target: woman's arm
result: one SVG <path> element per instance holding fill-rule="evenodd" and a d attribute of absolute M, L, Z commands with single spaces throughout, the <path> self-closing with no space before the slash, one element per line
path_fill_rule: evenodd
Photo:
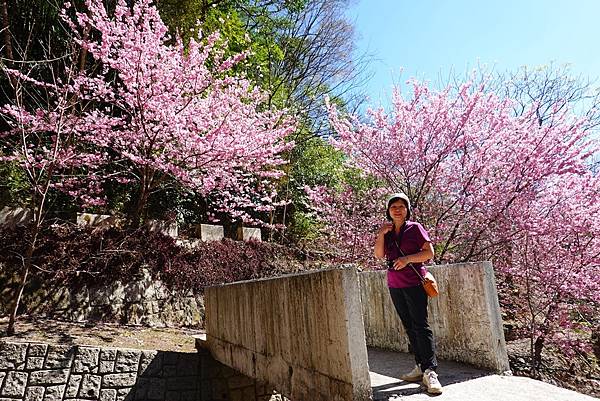
<path fill-rule="evenodd" d="M 375 241 L 374 250 L 374 256 L 379 259 L 385 259 L 385 242 L 384 240 L 385 234 L 393 229 L 393 223 L 384 223 L 379 230 Z"/>
<path fill-rule="evenodd" d="M 409 255 L 404 256 L 399 258 L 394 261 L 394 269 L 399 270 L 403 268 L 410 263 L 419 263 L 427 261 L 434 258 L 434 251 L 432 243 L 428 241 L 424 243 L 419 252 Z"/>

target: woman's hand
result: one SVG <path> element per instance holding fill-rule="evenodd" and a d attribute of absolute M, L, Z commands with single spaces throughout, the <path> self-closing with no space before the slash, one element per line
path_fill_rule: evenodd
<path fill-rule="evenodd" d="M 380 227 L 378 231 L 378 235 L 384 235 L 392 230 L 394 226 L 393 227 L 393 223 L 389 222 L 386 222 Z"/>
<path fill-rule="evenodd" d="M 393 267 L 394 270 L 400 270 L 406 267 L 410 262 L 407 256 L 402 256 L 404 257 L 400 257 L 394 260 Z"/>

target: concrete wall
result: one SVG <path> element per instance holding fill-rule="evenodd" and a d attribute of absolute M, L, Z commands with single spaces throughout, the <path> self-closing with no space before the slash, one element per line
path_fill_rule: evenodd
<path fill-rule="evenodd" d="M 202 241 L 221 241 L 224 237 L 224 227 L 220 225 L 199 224 L 199 228 L 198 233 Z"/>
<path fill-rule="evenodd" d="M 272 393 L 263 385 L 215 361 L 208 352 L 201 350 L 197 353 L 184 353 L 76 346 L 53 345 L 37 343 L 0 342 L 0 400 L 21 401 L 94 401 L 130 401 L 134 400 L 165 401 L 266 401 L 271 399 Z"/>
<path fill-rule="evenodd" d="M 207 343 L 215 359 L 251 377 L 267 381 L 279 392 L 295 401 L 367 400 L 371 398 L 371 392 L 363 323 L 361 313 L 357 272 L 353 269 L 331 269 L 269 279 L 242 282 L 207 288 L 205 294 Z"/>
<path fill-rule="evenodd" d="M 252 240 L 257 241 L 262 241 L 262 236 L 260 228 L 242 227 L 238 231 L 238 240 L 248 241 Z"/>
<path fill-rule="evenodd" d="M 429 268 L 439 284 L 440 296 L 429 299 L 429 321 L 435 336 L 438 357 L 466 363 L 499 372 L 509 371 L 508 359 L 492 265 L 488 262 L 471 263 L 433 266 Z M 367 345 L 382 348 L 408 352 L 407 338 L 391 301 L 387 287 L 385 271 L 360 272 L 361 294 Z"/>

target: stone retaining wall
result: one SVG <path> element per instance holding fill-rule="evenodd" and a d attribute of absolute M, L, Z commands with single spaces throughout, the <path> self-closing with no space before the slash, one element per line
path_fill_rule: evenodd
<path fill-rule="evenodd" d="M 0 401 L 62 401 L 71 400 L 130 401 L 134 400 L 163 401 L 264 401 L 272 397 L 265 387 L 214 360 L 207 351 L 201 350 L 197 353 L 184 353 L 106 348 L 83 346 L 63 346 L 34 343 L 0 342 Z"/>
<path fill-rule="evenodd" d="M 152 277 L 147 270 L 143 270 L 138 278 L 126 283 L 119 281 L 103 285 L 75 289 L 62 287 L 58 288 L 42 286 L 36 290 L 30 290 L 25 293 L 22 304 L 26 308 L 21 313 L 49 316 L 59 316 L 61 319 L 80 322 L 89 320 L 114 321 L 126 324 L 141 324 L 154 327 L 202 327 L 204 318 L 204 304 L 202 295 L 190 292 L 184 293 L 169 290 L 164 284 Z M 9 280 L 0 277 L 0 316 L 9 314 L 8 302 L 13 299 L 14 285 L 2 285 Z"/>

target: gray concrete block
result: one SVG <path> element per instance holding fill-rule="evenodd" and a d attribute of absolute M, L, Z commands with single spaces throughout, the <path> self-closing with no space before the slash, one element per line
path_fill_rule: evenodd
<path fill-rule="evenodd" d="M 131 387 L 136 383 L 137 375 L 136 373 L 116 373 L 112 374 L 108 374 L 102 377 L 102 387 Z"/>
<path fill-rule="evenodd" d="M 114 372 L 114 368 L 115 362 L 114 360 L 110 361 L 100 361 L 99 366 L 98 372 L 101 373 L 112 373 Z"/>
<path fill-rule="evenodd" d="M 53 386 L 47 387 L 45 392 L 43 401 L 61 401 L 63 400 L 63 396 L 65 389 L 66 385 L 61 385 L 57 386 Z"/>
<path fill-rule="evenodd" d="M 269 383 L 291 399 L 321 401 L 339 399 L 360 401 L 371 399 L 371 392 L 360 299 L 358 277 L 355 269 L 331 269 L 286 276 L 278 278 L 248 281 L 206 288 L 205 294 L 207 342 L 212 354 L 218 361 L 246 375 Z"/>
<path fill-rule="evenodd" d="M 103 389 L 102 391 L 101 389 L 99 401 L 115 401 L 117 397 L 117 390 L 113 389 Z"/>
<path fill-rule="evenodd" d="M 429 299 L 429 319 L 436 341 L 436 353 L 439 358 L 463 362 L 498 372 L 510 370 L 508 360 L 493 270 L 491 262 L 477 262 L 451 265 L 436 265 L 428 268 L 437 279 L 440 290 L 440 296 Z M 407 337 L 391 301 L 387 287 L 385 271 L 360 273 L 361 295 L 367 343 L 370 346 L 406 352 L 409 350 Z"/>
<path fill-rule="evenodd" d="M 162 372 L 162 376 L 168 378 L 177 376 L 177 367 L 174 365 L 163 365 Z"/>
<path fill-rule="evenodd" d="M 147 378 L 139 378 L 136 383 L 135 389 L 131 390 L 135 392 L 134 397 L 135 400 L 145 400 L 147 399 L 147 395 L 150 384 L 151 379 Z"/>
<path fill-rule="evenodd" d="M 0 369 L 22 369 L 25 365 L 25 361 L 27 349 L 27 344 L 23 343 L 14 343 L 0 342 Z"/>
<path fill-rule="evenodd" d="M 194 391 L 185 391 L 181 393 L 181 397 L 180 400 L 183 401 L 197 401 L 199 398 L 198 393 Z M 215 401 L 219 401 L 220 400 L 219 398 L 215 398 Z"/>
<path fill-rule="evenodd" d="M 39 370 L 43 368 L 43 366 L 45 358 L 43 357 L 28 357 L 26 361 L 26 365 L 25 369 L 28 370 Z"/>
<path fill-rule="evenodd" d="M 157 351 L 142 351 L 140 358 L 139 367 L 139 374 L 145 376 L 152 376 L 154 372 L 156 374 L 160 370 L 161 366 L 159 354 Z"/>
<path fill-rule="evenodd" d="M 221 241 L 224 237 L 224 230 L 223 226 L 218 225 L 200 224 L 200 238 L 204 241 Z"/>
<path fill-rule="evenodd" d="M 133 350 L 118 350 L 115 366 L 115 372 L 137 372 L 141 356 L 141 351 Z"/>
<path fill-rule="evenodd" d="M 80 385 L 84 376 L 80 375 L 71 374 L 69 377 L 67 385 L 65 392 L 65 398 L 74 398 L 78 395 Z"/>
<path fill-rule="evenodd" d="M 168 390 L 176 391 L 191 390 L 195 390 L 198 386 L 198 377 L 194 376 L 178 377 L 167 378 L 166 385 Z"/>
<path fill-rule="evenodd" d="M 66 384 L 69 376 L 69 369 L 53 369 L 49 370 L 46 370 L 31 372 L 30 383 L 34 385 L 59 384 Z"/>
<path fill-rule="evenodd" d="M 165 399 L 166 385 L 166 379 L 155 379 L 150 380 L 147 392 L 147 400 L 153 400 L 159 401 Z"/>
<path fill-rule="evenodd" d="M 242 240 L 247 241 L 253 240 L 256 241 L 262 241 L 262 237 L 260 228 L 243 227 L 242 230 Z"/>
<path fill-rule="evenodd" d="M 75 356 L 72 369 L 74 373 L 97 373 L 98 370 L 100 351 L 98 348 L 85 347 L 78 347 L 77 352 Z"/>
<path fill-rule="evenodd" d="M 24 401 L 43 401 L 45 391 L 45 387 L 38 387 L 32 386 L 34 387 L 28 387 L 26 391 Z"/>
<path fill-rule="evenodd" d="M 76 221 L 77 225 L 82 226 L 111 226 L 120 224 L 120 220 L 116 216 L 87 213 L 77 213 Z"/>
<path fill-rule="evenodd" d="M 102 376 L 98 375 L 88 374 L 84 374 L 83 379 L 80 386 L 79 392 L 79 396 L 83 398 L 92 398 L 96 399 L 99 397 L 100 391 Z"/>
<path fill-rule="evenodd" d="M 131 399 L 132 392 L 133 390 L 129 388 L 125 388 L 121 389 L 117 389 L 117 396 L 116 401 L 120 401 L 129 400 Z"/>
<path fill-rule="evenodd" d="M 117 350 L 115 349 L 102 349 L 100 355 L 100 360 L 103 361 L 114 361 L 116 360 Z"/>
<path fill-rule="evenodd" d="M 162 353 L 163 357 L 163 363 L 166 365 L 176 365 L 179 359 L 179 353 L 175 352 L 164 352 Z"/>
<path fill-rule="evenodd" d="M 167 236 L 170 236 L 177 239 L 178 233 L 178 226 L 176 222 L 170 222 L 158 220 L 148 220 L 145 224 L 150 231 L 156 231 L 161 233 Z"/>
<path fill-rule="evenodd" d="M 11 208 L 7 206 L 0 210 L 0 225 L 5 225 L 12 228 L 20 226 L 25 226 L 33 221 L 33 214 L 31 209 L 25 208 Z"/>
<path fill-rule="evenodd" d="M 180 376 L 196 376 L 198 373 L 199 360 L 197 354 L 181 354 L 178 359 L 177 364 L 177 374 Z"/>
<path fill-rule="evenodd" d="M 6 397 L 18 398 L 22 398 L 25 394 L 28 377 L 28 373 L 24 372 L 14 371 L 9 371 L 6 376 L 4 381 L 4 385 L 1 394 Z"/>
<path fill-rule="evenodd" d="M 44 369 L 51 369 L 70 368 L 72 363 L 72 359 L 75 351 L 74 347 L 51 345 L 48 349 L 46 360 L 44 364 Z"/>
<path fill-rule="evenodd" d="M 166 394 L 165 398 L 166 400 L 175 401 L 180 401 L 181 394 L 179 392 L 175 391 L 168 391 Z M 194 401 L 198 401 L 200 400 L 196 400 Z"/>
<path fill-rule="evenodd" d="M 28 348 L 27 355 L 31 357 L 45 357 L 48 346 L 47 344 L 30 344 Z"/>

